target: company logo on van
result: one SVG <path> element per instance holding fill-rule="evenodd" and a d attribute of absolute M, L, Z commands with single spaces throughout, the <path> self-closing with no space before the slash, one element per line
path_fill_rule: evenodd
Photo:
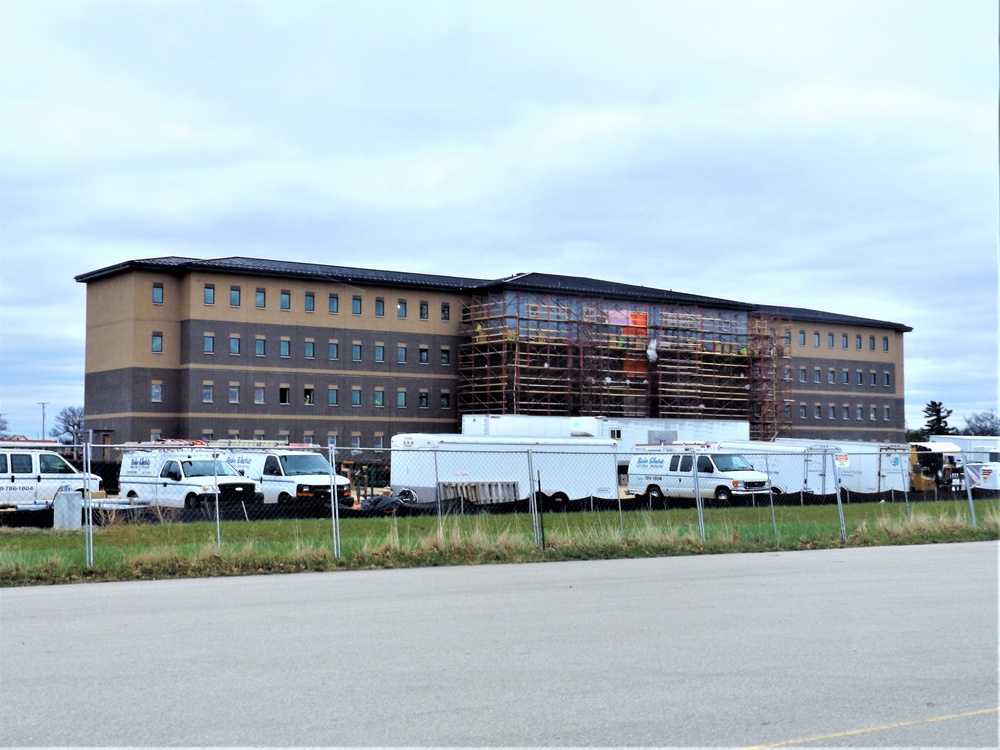
<path fill-rule="evenodd" d="M 252 460 L 250 456 L 244 455 L 237 455 L 229 460 L 230 463 L 237 466 L 244 465 L 249 465 Z"/>
<path fill-rule="evenodd" d="M 636 459 L 636 469 L 663 469 L 666 465 L 666 461 L 664 457 L 660 456 L 641 456 Z"/>
<path fill-rule="evenodd" d="M 130 460 L 129 465 L 129 469 L 133 471 L 139 469 L 151 469 L 151 459 L 146 456 L 133 456 Z"/>

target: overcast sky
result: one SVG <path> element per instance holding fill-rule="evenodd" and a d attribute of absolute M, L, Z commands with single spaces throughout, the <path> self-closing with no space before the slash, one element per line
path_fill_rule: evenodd
<path fill-rule="evenodd" d="M 931 398 L 954 410 L 951 425 L 964 428 L 964 416 L 998 407 L 998 6 L 996 0 L 797 0 L 501 1 L 139 2 L 0 0 L 0 410 L 12 432 L 39 437 L 45 401 L 48 431 L 61 407 L 83 405 L 85 288 L 73 276 L 126 260 L 174 255 L 202 258 L 246 256 L 485 278 L 532 271 L 578 275 L 763 304 L 805 307 L 902 323 L 915 329 L 904 338 L 907 426 L 923 426 L 922 408 Z"/>

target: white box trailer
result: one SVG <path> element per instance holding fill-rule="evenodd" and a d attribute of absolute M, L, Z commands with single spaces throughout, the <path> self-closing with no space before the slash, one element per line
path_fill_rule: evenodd
<path fill-rule="evenodd" d="M 557 503 L 592 498 L 618 500 L 616 441 L 591 438 L 545 438 L 478 436 L 459 434 L 400 434 L 391 437 L 391 494 L 421 502 L 429 502 L 459 499 L 481 504 L 509 503 L 528 499 L 537 489 Z"/>
<path fill-rule="evenodd" d="M 773 494 L 791 494 L 806 493 L 819 495 L 834 494 L 834 477 L 833 464 L 836 450 L 833 446 L 795 445 L 767 441 L 736 440 L 732 441 L 720 441 L 716 446 L 717 450 L 741 454 L 757 471 L 765 473 L 770 479 Z"/>
<path fill-rule="evenodd" d="M 775 444 L 809 446 L 835 452 L 841 486 L 848 491 L 861 494 L 881 494 L 893 491 L 902 492 L 909 490 L 910 479 L 909 474 L 910 448 L 908 444 L 831 440 L 815 440 L 800 438 L 777 438 Z"/>
<path fill-rule="evenodd" d="M 598 416 L 576 417 L 521 415 L 462 415 L 462 435 L 541 437 L 559 438 L 586 437 L 617 440 L 620 454 L 619 463 L 627 466 L 630 453 L 636 452 L 636 446 L 682 442 L 716 442 L 722 440 L 749 440 L 749 422 L 738 420 L 707 420 L 660 418 L 629 418 Z"/>

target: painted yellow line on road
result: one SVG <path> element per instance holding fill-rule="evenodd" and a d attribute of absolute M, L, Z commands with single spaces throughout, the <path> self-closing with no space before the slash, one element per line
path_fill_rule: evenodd
<path fill-rule="evenodd" d="M 1000 707 L 935 717 L 926 719 L 902 722 L 839 732 L 765 744 L 743 747 L 738 750 L 765 750 L 826 740 L 914 726 L 1000 712 Z"/>

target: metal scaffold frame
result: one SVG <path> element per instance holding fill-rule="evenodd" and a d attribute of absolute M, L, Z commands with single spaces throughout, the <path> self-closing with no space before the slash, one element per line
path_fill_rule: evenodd
<path fill-rule="evenodd" d="M 465 341 L 460 347 L 458 400 L 462 413 L 733 419 L 749 420 L 753 436 L 779 432 L 782 415 L 780 366 L 775 360 L 784 354 L 780 326 L 775 321 L 753 316 L 744 310 L 711 309 L 697 306 L 642 303 L 507 291 L 473 298 L 463 312 Z"/>

